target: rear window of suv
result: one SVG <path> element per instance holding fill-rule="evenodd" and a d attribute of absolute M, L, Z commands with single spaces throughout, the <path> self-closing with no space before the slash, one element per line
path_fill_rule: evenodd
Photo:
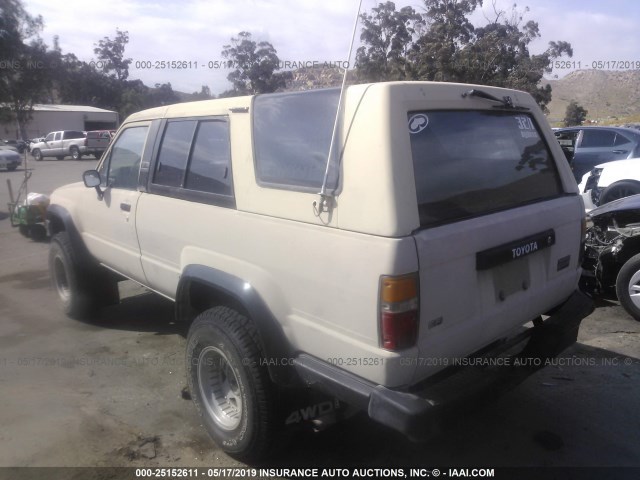
<path fill-rule="evenodd" d="M 533 117 L 526 113 L 497 111 L 426 111 L 408 113 L 408 120 L 421 226 L 426 227 L 458 221 L 555 197 L 562 194 L 562 187 L 555 163 Z"/>

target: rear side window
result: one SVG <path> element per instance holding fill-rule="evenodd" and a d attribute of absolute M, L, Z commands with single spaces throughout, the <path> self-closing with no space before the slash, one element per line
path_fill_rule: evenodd
<path fill-rule="evenodd" d="M 618 146 L 623 145 L 630 143 L 631 143 L 631 140 L 623 135 L 619 133 L 617 133 L 615 139 L 614 146 Z"/>
<path fill-rule="evenodd" d="M 166 125 L 161 144 L 158 153 L 152 184 L 152 192 L 198 201 L 226 206 L 231 206 L 235 203 L 230 200 L 233 196 L 229 128 L 228 120 L 223 117 L 201 119 L 171 120 Z M 202 194 L 215 194 L 215 198 L 208 196 Z M 217 196 L 226 197 L 221 199 Z"/>
<path fill-rule="evenodd" d="M 64 132 L 64 139 L 74 139 L 83 138 L 85 137 L 84 132 L 76 131 L 68 131 Z"/>
<path fill-rule="evenodd" d="M 228 123 L 220 121 L 207 121 L 200 123 L 196 133 L 195 139 L 185 183 L 187 189 L 224 195 L 231 195 L 230 158 L 230 151 Z"/>
<path fill-rule="evenodd" d="M 340 93 L 339 88 L 314 91 L 257 96 L 254 101 L 253 110 L 253 129 L 255 153 L 256 175 L 259 183 L 279 187 L 302 190 L 312 189 L 318 191 L 323 182 Z M 335 189 L 337 182 L 337 155 L 332 161 L 327 184 L 329 189 Z"/>
<path fill-rule="evenodd" d="M 470 218 L 551 198 L 562 194 L 562 187 L 554 160 L 532 116 L 519 112 L 467 111 L 427 111 L 408 113 L 408 121 L 421 226 L 433 226 Z"/>
<path fill-rule="evenodd" d="M 603 147 L 610 147 L 614 145 L 615 137 L 615 132 L 607 130 L 585 129 L 583 132 L 583 136 L 580 147 L 584 148 Z"/>

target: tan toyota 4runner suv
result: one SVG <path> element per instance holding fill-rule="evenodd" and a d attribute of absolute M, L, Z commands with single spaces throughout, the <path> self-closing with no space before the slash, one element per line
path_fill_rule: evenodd
<path fill-rule="evenodd" d="M 577 291 L 584 234 L 583 205 L 563 152 L 535 101 L 527 93 L 483 86 L 421 82 L 400 82 L 350 86 L 340 102 L 340 89 L 249 96 L 173 105 L 134 113 L 123 123 L 96 170 L 84 172 L 84 182 L 65 186 L 52 193 L 47 223 L 52 238 L 49 263 L 53 284 L 69 317 L 89 316 L 97 307 L 119 301 L 117 281 L 128 278 L 175 302 L 177 320 L 190 324 L 186 352 L 187 380 L 192 397 L 212 438 L 228 453 L 244 460 L 263 458 L 286 427 L 312 421 L 316 426 L 347 411 L 364 410 L 374 420 L 418 440 L 453 405 L 493 386 L 515 384 L 576 341 L 580 321 L 593 310 L 590 301 Z M 288 402 L 301 392 L 309 392 L 310 403 Z M 494 367 L 486 359 L 509 359 L 509 367 Z M 337 135 L 332 135 L 338 109 Z"/>

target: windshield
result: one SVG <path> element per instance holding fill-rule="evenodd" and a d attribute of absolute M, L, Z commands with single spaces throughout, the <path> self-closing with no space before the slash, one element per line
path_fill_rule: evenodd
<path fill-rule="evenodd" d="M 421 226 L 430 226 L 457 221 L 554 197 L 563 193 L 555 163 L 532 116 L 521 112 L 491 111 L 425 111 L 408 113 L 408 120 Z"/>

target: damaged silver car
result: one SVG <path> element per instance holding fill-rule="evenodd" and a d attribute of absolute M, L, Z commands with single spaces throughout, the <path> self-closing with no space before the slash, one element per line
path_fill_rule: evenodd
<path fill-rule="evenodd" d="M 640 321 L 640 195 L 634 195 L 608 203 L 593 210 L 589 214 L 586 237 L 586 247 L 582 265 L 583 266 L 582 289 L 596 295 L 605 295 L 614 291 L 623 307 L 635 320 Z"/>

